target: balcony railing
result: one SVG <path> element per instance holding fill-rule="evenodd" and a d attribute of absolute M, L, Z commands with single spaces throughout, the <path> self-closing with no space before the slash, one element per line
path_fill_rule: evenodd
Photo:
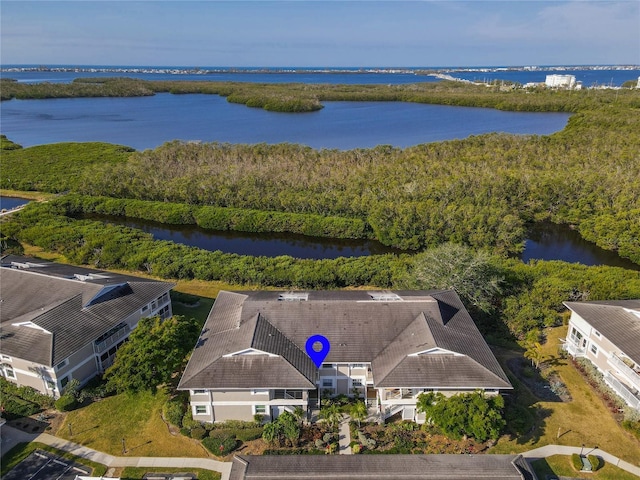
<path fill-rule="evenodd" d="M 631 390 L 625 384 L 621 382 L 607 370 L 604 377 L 605 381 L 613 388 L 616 393 L 624 399 L 626 403 L 637 410 L 640 410 L 640 397 L 638 397 L 638 393 Z"/>
<path fill-rule="evenodd" d="M 385 393 L 385 400 L 413 399 L 420 392 L 416 390 L 403 388 L 399 389 L 387 390 Z"/>
<path fill-rule="evenodd" d="M 129 335 L 130 329 L 125 325 L 119 329 L 111 335 L 103 340 L 95 342 L 95 347 L 96 353 L 101 353 L 108 349 L 117 343 L 124 338 Z"/>
<path fill-rule="evenodd" d="M 578 346 L 571 342 L 568 341 L 563 344 L 563 348 L 570 354 L 574 357 L 584 357 L 586 353 L 585 349 L 583 348 L 578 347 Z"/>
<path fill-rule="evenodd" d="M 300 390 L 274 390 L 273 399 L 299 400 L 303 399 L 303 392 Z"/>
<path fill-rule="evenodd" d="M 608 363 L 624 375 L 634 388 L 640 389 L 640 374 L 630 367 L 619 357 L 615 354 L 612 353 L 609 359 L 608 358 Z"/>

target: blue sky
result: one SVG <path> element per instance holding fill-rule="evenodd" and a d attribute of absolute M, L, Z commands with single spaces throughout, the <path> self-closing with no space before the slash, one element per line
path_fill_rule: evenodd
<path fill-rule="evenodd" d="M 517 0 L 509 1 L 302 1 L 116 1 L 49 1 L 1 0 L 0 61 L 3 65 L 18 64 L 236 66 L 458 66 L 503 65 L 630 64 L 640 64 L 640 4 L 637 0 L 609 1 L 588 0 L 564 1 Z"/>

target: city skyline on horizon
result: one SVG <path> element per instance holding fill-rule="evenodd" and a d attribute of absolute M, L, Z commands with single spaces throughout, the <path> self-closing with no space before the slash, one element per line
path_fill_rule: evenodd
<path fill-rule="evenodd" d="M 640 65 L 640 3 L 628 0 L 614 1 L 580 0 L 510 2 L 506 1 L 327 1 L 154 1 L 22 1 L 4 0 L 1 4 L 1 64 L 6 65 L 148 66 L 194 66 L 226 68 L 313 68 L 372 68 L 524 66 Z"/>

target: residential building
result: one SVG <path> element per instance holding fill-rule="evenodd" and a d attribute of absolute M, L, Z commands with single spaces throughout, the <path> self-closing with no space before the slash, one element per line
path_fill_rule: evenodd
<path fill-rule="evenodd" d="M 423 392 L 441 392 L 446 395 L 479 390 L 492 394 L 513 388 L 455 291 L 330 291 L 284 292 L 262 291 L 232 292 L 220 291 L 178 387 L 189 391 L 193 416 L 198 421 L 252 420 L 257 413 L 271 420 L 284 411 L 300 407 L 309 412 L 316 408 L 319 395 L 356 395 L 366 400 L 372 412 L 384 418 L 400 412 L 402 418 L 424 422 L 425 416 L 415 411 L 417 396 Z M 305 350 L 305 343 L 312 335 L 322 335 L 330 342 L 330 351 L 318 369 Z"/>
<path fill-rule="evenodd" d="M 536 478 L 527 461 L 520 455 L 457 455 L 438 454 L 434 455 L 297 455 L 259 456 L 236 455 L 233 461 L 229 480 L 277 479 L 298 480 L 337 479 L 346 480 L 411 479 L 432 480 L 464 480 L 471 479 L 532 480 Z"/>
<path fill-rule="evenodd" d="M 577 86 L 575 75 L 563 75 L 553 74 L 546 76 L 545 85 L 552 88 L 562 88 L 571 89 Z"/>
<path fill-rule="evenodd" d="M 565 302 L 565 306 L 571 310 L 567 336 L 564 342 L 564 349 L 575 358 L 583 357 L 589 359 L 603 374 L 606 383 L 633 408 L 640 410 L 640 299 L 634 300 L 591 302 Z"/>
<path fill-rule="evenodd" d="M 169 293 L 174 284 L 16 256 L 5 256 L 0 261 L 0 375 L 17 384 L 30 386 L 44 393 L 57 397 L 72 378 L 83 384 L 112 364 L 117 350 L 142 318 L 158 315 L 165 319 L 173 315 Z"/>

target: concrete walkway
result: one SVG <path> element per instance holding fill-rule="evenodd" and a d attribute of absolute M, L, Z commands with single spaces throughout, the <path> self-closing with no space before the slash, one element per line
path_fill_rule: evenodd
<path fill-rule="evenodd" d="M 601 457 L 607 463 L 618 467 L 635 475 L 640 477 L 640 467 L 635 466 L 612 455 L 605 451 L 595 448 L 552 445 L 549 445 L 522 453 L 523 457 L 527 459 L 529 462 L 555 455 L 570 455 L 574 453 L 589 455 L 595 455 Z"/>
<path fill-rule="evenodd" d="M 339 425 L 339 454 L 352 454 L 352 450 L 350 445 L 351 441 L 349 424 L 350 420 L 350 416 L 343 416 L 343 417 Z"/>
<path fill-rule="evenodd" d="M 198 468 L 220 472 L 222 480 L 229 480 L 232 462 L 222 462 L 211 459 L 203 458 L 159 457 L 124 457 L 109 455 L 45 433 L 37 435 L 26 433 L 14 428 L 5 425 L 1 427 L 2 441 L 2 454 L 19 443 L 34 441 L 45 444 L 70 453 L 79 457 L 99 463 L 109 467 L 142 467 Z"/>

